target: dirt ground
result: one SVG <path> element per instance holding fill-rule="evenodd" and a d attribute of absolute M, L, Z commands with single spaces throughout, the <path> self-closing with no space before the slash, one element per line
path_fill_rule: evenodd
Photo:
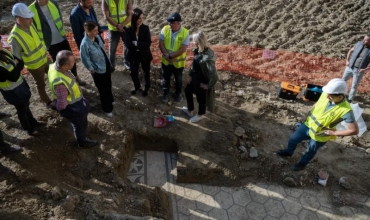
<path fill-rule="evenodd" d="M 279 83 L 261 81 L 230 72 L 219 72 L 219 81 L 216 86 L 217 104 L 214 114 L 208 113 L 206 119 L 196 124 L 190 124 L 186 115 L 181 112 L 181 107 L 187 105 L 185 100 L 180 103 L 171 102 L 164 104 L 160 103 L 161 85 L 160 69 L 157 65 L 152 67 L 152 87 L 148 97 L 130 95 L 133 86 L 129 73 L 120 66 L 112 76 L 114 94 L 116 101 L 113 118 L 107 118 L 101 110 L 97 90 L 89 74 L 78 61 L 78 74 L 89 83 L 83 90 L 84 95 L 91 103 L 88 134 L 91 138 L 99 140 L 100 145 L 97 149 L 85 150 L 77 149 L 69 122 L 44 106 L 38 98 L 35 85 L 31 76 L 25 75 L 32 89 L 31 109 L 37 119 L 47 122 L 39 137 L 30 137 L 22 129 L 18 121 L 15 109 L 0 98 L 1 111 L 12 113 L 12 118 L 0 121 L 0 127 L 9 143 L 22 145 L 22 153 L 0 157 L 0 163 L 12 171 L 0 174 L 0 215 L 2 219 L 170 219 L 167 195 L 158 188 L 130 183 L 126 176 L 134 150 L 148 150 L 171 151 L 178 153 L 178 181 L 213 185 L 242 187 L 248 183 L 265 181 L 313 189 L 323 188 L 317 182 L 317 172 L 323 169 L 330 174 L 326 190 L 332 192 L 330 200 L 337 206 L 349 205 L 353 202 L 350 194 L 370 194 L 369 176 L 370 162 L 370 136 L 367 131 L 362 137 L 346 137 L 328 143 L 303 172 L 290 172 L 289 167 L 298 161 L 305 149 L 305 144 L 300 145 L 292 158 L 287 160 L 278 157 L 272 152 L 285 147 L 296 122 L 301 120 L 313 103 L 302 101 L 300 93 L 296 102 L 275 98 Z M 361 15 L 370 13 L 370 3 L 352 0 L 348 1 L 289 1 L 285 0 L 273 1 L 200 1 L 136 0 L 134 5 L 143 9 L 153 35 L 159 32 L 170 12 L 178 10 L 184 18 L 183 25 L 192 31 L 203 30 L 207 32 L 212 44 L 242 44 L 343 58 L 350 47 L 368 31 L 369 20 Z M 8 33 L 13 25 L 10 13 L 14 0 L 4 0 L 0 4 L 2 10 L 0 34 Z M 173 115 L 176 121 L 161 129 L 152 128 L 153 118 L 159 114 Z M 366 122 L 370 123 L 369 94 L 363 94 L 355 99 L 365 111 L 363 117 Z M 59 0 L 59 5 L 62 9 L 65 25 L 69 29 L 69 13 L 76 3 L 65 0 Z M 241 157 L 240 146 L 244 146 L 249 153 L 253 146 L 258 152 L 258 158 Z M 347 190 L 338 184 L 339 178 L 345 176 L 350 181 Z M 101 1 L 95 1 L 95 8 L 102 25 L 104 23 L 100 8 Z M 233 133 L 239 127 L 244 129 L 244 135 L 239 137 Z"/>

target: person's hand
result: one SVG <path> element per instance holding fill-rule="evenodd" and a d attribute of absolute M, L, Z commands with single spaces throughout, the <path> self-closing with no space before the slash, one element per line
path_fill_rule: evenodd
<path fill-rule="evenodd" d="M 346 66 L 349 66 L 349 62 L 350 61 L 346 60 Z"/>
<path fill-rule="evenodd" d="M 200 86 L 202 88 L 205 90 L 209 89 L 207 88 L 209 87 L 205 84 L 201 83 Z"/>
<path fill-rule="evenodd" d="M 325 134 L 331 136 L 335 136 L 335 131 L 333 130 L 327 130 L 326 129 Z"/>
<path fill-rule="evenodd" d="M 192 77 L 189 76 L 187 84 L 190 84 L 192 80 Z"/>
<path fill-rule="evenodd" d="M 166 59 L 168 61 L 170 61 L 169 54 L 162 54 L 162 57 Z"/>
<path fill-rule="evenodd" d="M 90 71 L 91 74 L 95 74 L 96 72 L 94 69 Z"/>
<path fill-rule="evenodd" d="M 366 70 L 368 69 L 359 69 L 359 73 L 363 73 L 361 74 L 366 73 Z"/>
<path fill-rule="evenodd" d="M 51 63 L 53 63 L 53 60 L 49 52 L 47 51 L 46 50 L 46 54 Z"/>
<path fill-rule="evenodd" d="M 14 63 L 17 65 L 19 62 L 17 59 L 14 59 Z"/>
<path fill-rule="evenodd" d="M 119 32 L 124 32 L 125 30 L 124 31 L 124 26 L 122 24 L 118 24 L 116 27 Z"/>

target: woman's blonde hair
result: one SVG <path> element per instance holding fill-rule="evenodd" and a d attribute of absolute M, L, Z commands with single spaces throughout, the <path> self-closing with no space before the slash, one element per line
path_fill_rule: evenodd
<path fill-rule="evenodd" d="M 204 33 L 205 32 L 200 31 L 194 34 L 193 35 L 193 39 L 194 43 L 197 43 L 198 44 L 199 52 L 203 52 L 205 48 L 208 48 L 209 46 L 206 36 Z"/>

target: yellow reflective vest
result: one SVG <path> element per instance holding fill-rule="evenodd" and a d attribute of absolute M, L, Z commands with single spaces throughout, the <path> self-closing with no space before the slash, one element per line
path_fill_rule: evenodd
<path fill-rule="evenodd" d="M 64 85 L 67 89 L 69 93 L 67 97 L 68 104 L 72 104 L 77 102 L 81 100 L 83 97 L 79 87 L 75 81 L 71 78 L 60 72 L 56 69 L 55 64 L 51 64 L 49 67 L 48 75 L 48 79 L 49 85 L 52 95 L 54 99 L 58 99 L 57 98 L 55 91 L 55 86 L 60 84 L 64 84 Z"/>
<path fill-rule="evenodd" d="M 44 43 L 39 36 L 33 24 L 29 29 L 31 33 L 28 33 L 20 28 L 16 24 L 13 28 L 8 39 L 9 44 L 13 38 L 19 43 L 22 48 L 21 58 L 24 62 L 25 68 L 32 70 L 36 69 L 47 63 L 47 59 L 46 48 Z"/>
<path fill-rule="evenodd" d="M 67 34 L 66 33 L 63 27 L 63 22 L 59 13 L 58 9 L 55 4 L 50 1 L 49 1 L 47 5 L 48 8 L 52 17 L 53 21 L 61 36 L 63 37 Z M 34 15 L 33 19 L 36 24 L 36 28 L 38 32 L 39 36 L 42 41 L 44 40 L 40 18 L 38 12 L 38 11 L 36 8 L 36 1 L 29 6 L 29 8 L 34 14 Z"/>
<path fill-rule="evenodd" d="M 171 46 L 172 36 L 172 32 L 169 25 L 166 25 L 163 30 L 164 38 L 164 46 L 165 48 L 170 54 L 177 51 L 181 48 L 182 44 L 188 35 L 189 31 L 181 26 L 180 32 L 176 35 L 176 37 L 173 42 L 175 43 Z M 186 50 L 184 53 L 179 56 L 175 58 L 172 64 L 177 68 L 185 67 L 186 63 Z M 163 64 L 167 66 L 169 63 L 163 56 L 161 60 Z"/>
<path fill-rule="evenodd" d="M 4 91 L 9 91 L 14 89 L 20 85 L 21 85 L 23 81 L 23 77 L 21 75 L 16 82 L 14 82 L 7 80 L 4 82 L 0 82 L 0 89 Z M 0 66 L 4 68 L 9 72 L 11 72 L 14 68 L 15 67 L 11 64 L 1 61 L 0 62 Z M 6 53 L 6 56 L 12 60 L 14 60 L 14 58 L 12 54 L 6 50 L 4 49 L 1 50 Z"/>
<path fill-rule="evenodd" d="M 351 110 L 352 110 L 350 105 L 346 100 L 336 105 L 327 111 L 325 110 L 329 103 L 329 100 L 326 93 L 322 93 L 322 94 L 312 110 L 311 111 L 305 123 L 305 124 L 309 129 L 309 136 L 314 140 L 320 142 L 326 142 L 332 139 L 336 139 L 336 136 L 330 136 L 325 134 L 325 130 L 335 130 L 336 125 L 330 125 L 334 122 L 338 121 L 340 118 Z"/>
<path fill-rule="evenodd" d="M 109 11 L 111 19 L 114 21 L 119 24 L 124 22 L 126 20 L 127 16 L 127 0 L 119 0 L 118 3 L 118 7 L 116 4 L 115 0 L 105 0 L 105 1 L 108 6 Z M 117 28 L 109 23 L 108 24 L 108 29 L 112 31 L 117 31 Z M 129 23 L 125 26 L 129 26 L 131 24 Z"/>

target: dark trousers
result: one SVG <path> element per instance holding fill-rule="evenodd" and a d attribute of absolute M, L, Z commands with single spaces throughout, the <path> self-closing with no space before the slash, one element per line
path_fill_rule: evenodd
<path fill-rule="evenodd" d="M 0 150 L 4 150 L 10 147 L 11 146 L 4 141 L 2 132 L 0 130 Z"/>
<path fill-rule="evenodd" d="M 123 52 L 123 63 L 129 65 L 128 61 L 127 60 L 128 49 L 125 44 L 125 32 L 111 31 L 109 31 L 109 59 L 112 66 L 113 67 L 115 67 L 116 54 L 117 48 L 119 44 L 119 40 L 122 39 L 123 47 L 124 51 Z"/>
<path fill-rule="evenodd" d="M 204 89 L 200 87 L 200 82 L 196 82 L 192 81 L 186 86 L 185 90 L 185 94 L 187 102 L 188 109 L 189 111 L 193 111 L 194 110 L 194 106 L 193 95 L 195 93 L 199 107 L 198 115 L 202 115 L 205 114 L 206 110 L 206 100 L 207 90 Z"/>
<path fill-rule="evenodd" d="M 68 41 L 69 40 L 65 40 L 61 42 L 50 46 L 50 48 L 48 50 L 53 60 L 54 63 L 56 59 L 56 57 L 59 51 L 63 50 L 67 50 L 71 51 L 71 48 Z M 74 76 L 77 76 L 77 73 L 76 62 L 71 70 L 71 71 Z"/>
<path fill-rule="evenodd" d="M 27 130 L 28 133 L 33 133 L 34 131 L 34 125 L 38 124 L 37 123 L 37 121 L 33 116 L 29 108 L 30 104 L 29 100 L 28 100 L 25 102 L 19 103 L 14 105 L 17 111 L 18 118 L 24 130 Z"/>
<path fill-rule="evenodd" d="M 176 68 L 175 66 L 171 65 L 167 65 L 162 64 L 162 71 L 163 81 L 163 85 L 162 90 L 163 88 L 163 94 L 166 95 L 169 93 L 170 89 L 170 83 L 171 75 L 173 74 L 175 78 L 175 95 L 179 95 L 181 94 L 182 86 L 182 76 L 184 68 Z"/>
<path fill-rule="evenodd" d="M 112 87 L 111 74 L 109 68 L 106 73 L 100 74 L 98 73 L 92 74 L 94 82 L 99 92 L 102 108 L 103 111 L 107 113 L 111 113 L 113 109 L 113 105 L 114 99 L 112 92 Z"/>
<path fill-rule="evenodd" d="M 87 116 L 89 112 L 90 106 L 88 101 L 84 99 L 84 102 L 86 106 L 87 107 L 79 112 L 73 112 L 69 109 L 61 110 L 65 113 L 61 116 L 67 119 L 71 122 L 74 133 L 74 135 L 78 143 L 81 144 L 85 141 L 86 141 L 86 134 L 88 123 Z M 69 112 L 64 112 L 67 111 Z"/>
<path fill-rule="evenodd" d="M 137 90 L 141 87 L 139 77 L 139 65 L 141 64 L 143 72 L 144 72 L 145 88 L 146 91 L 148 91 L 151 85 L 150 76 L 150 61 L 148 62 L 143 62 L 143 59 L 140 53 L 141 52 L 136 52 L 134 60 L 130 62 L 131 76 L 132 79 L 134 84 L 135 90 Z"/>

